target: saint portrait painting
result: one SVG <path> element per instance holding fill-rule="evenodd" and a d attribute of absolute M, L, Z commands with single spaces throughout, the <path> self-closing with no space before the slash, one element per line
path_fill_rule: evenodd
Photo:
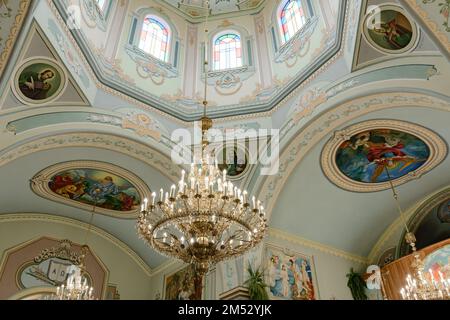
<path fill-rule="evenodd" d="M 410 48 L 414 43 L 417 36 L 415 27 L 411 21 L 403 14 L 402 9 L 396 6 L 390 5 L 384 5 L 386 6 L 381 6 L 368 15 L 366 19 L 364 33 L 368 41 L 376 48 L 384 52 L 391 53 L 401 53 Z"/>
<path fill-rule="evenodd" d="M 63 88 L 65 79 L 60 68 L 53 61 L 41 59 L 43 60 L 28 61 L 19 71 L 19 73 L 16 77 L 16 91 L 19 97 L 27 102 L 39 104 L 53 99 L 57 97 Z"/>

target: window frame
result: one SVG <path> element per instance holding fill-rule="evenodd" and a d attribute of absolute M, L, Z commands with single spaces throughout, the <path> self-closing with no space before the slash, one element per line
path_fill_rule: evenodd
<path fill-rule="evenodd" d="M 173 33 L 171 28 L 170 26 L 165 20 L 158 16 L 154 14 L 146 14 L 140 21 L 140 25 L 139 32 L 137 32 L 137 37 L 138 41 L 136 43 L 137 48 L 153 58 L 157 59 L 165 63 L 169 63 L 171 62 L 172 42 Z M 141 48 L 141 36 L 143 31 L 144 25 L 146 19 L 152 19 L 158 22 L 166 29 L 168 33 L 167 38 L 168 36 L 167 46 L 165 54 L 165 59 L 162 59 L 156 56 L 149 52 L 148 52 Z"/>
<path fill-rule="evenodd" d="M 162 67 L 176 73 L 181 66 L 182 60 L 182 48 L 178 34 L 178 30 L 168 17 L 164 14 L 159 12 L 152 8 L 142 8 L 131 14 L 131 18 L 129 24 L 129 34 L 127 44 L 127 48 L 135 53 L 139 52 L 139 54 L 144 55 L 149 59 L 152 60 Z M 139 48 L 140 37 L 142 32 L 144 20 L 148 15 L 154 16 L 161 22 L 170 29 L 171 35 L 169 38 L 168 53 L 168 58 L 166 62 L 154 56 Z"/>
<path fill-rule="evenodd" d="M 285 45 L 291 41 L 295 36 L 299 32 L 306 26 L 309 20 L 314 17 L 315 13 L 314 11 L 314 7 L 310 0 L 301 0 L 303 9 L 305 13 L 306 22 L 296 33 L 291 36 L 289 40 L 285 40 L 281 19 L 281 13 L 284 8 L 289 2 L 294 0 L 281 0 L 275 7 L 273 11 L 273 21 L 277 21 L 275 23 L 271 24 L 271 28 L 273 33 L 269 38 L 276 38 L 271 40 L 274 42 L 274 51 L 277 52 Z"/>
<path fill-rule="evenodd" d="M 244 47 L 246 45 L 245 40 L 240 32 L 234 29 L 228 29 L 226 30 L 220 31 L 214 34 L 212 38 L 210 49 L 211 50 L 210 57 L 211 70 L 209 71 L 217 72 L 224 71 L 241 68 L 247 65 L 245 59 L 245 55 L 247 52 Z M 216 41 L 221 37 L 228 34 L 235 35 L 237 35 L 239 38 L 241 53 L 241 65 L 239 66 L 229 68 L 219 69 L 215 69 L 214 53 L 215 51 Z"/>

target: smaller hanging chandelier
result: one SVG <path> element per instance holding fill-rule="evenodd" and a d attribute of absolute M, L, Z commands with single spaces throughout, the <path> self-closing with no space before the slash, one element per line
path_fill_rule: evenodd
<path fill-rule="evenodd" d="M 205 76 L 203 110 L 203 115 L 201 119 L 202 141 L 202 150 L 201 159 L 192 162 L 189 172 L 181 171 L 181 178 L 177 186 L 172 184 L 169 193 L 160 188 L 159 194 L 153 192 L 150 200 L 144 198 L 137 224 L 138 235 L 154 249 L 164 255 L 176 258 L 195 267 L 197 275 L 202 278 L 211 266 L 219 262 L 241 255 L 261 243 L 267 231 L 267 224 L 266 213 L 261 201 L 252 196 L 245 190 L 240 189 L 227 179 L 227 170 L 219 170 L 215 155 L 207 150 L 209 143 L 207 136 L 208 130 L 212 128 L 212 119 L 206 116 L 207 101 L 208 61 L 205 58 Z M 207 19 L 206 15 L 205 24 L 205 48 L 207 48 Z"/>
<path fill-rule="evenodd" d="M 89 250 L 87 243 L 89 233 L 91 229 L 93 219 L 97 202 L 96 202 L 93 208 L 85 238 L 84 244 L 81 248 L 81 251 L 78 257 L 79 265 L 73 265 L 68 268 L 67 272 L 68 276 L 65 282 L 56 288 L 56 294 L 52 294 L 52 295 L 44 298 L 47 300 L 95 300 L 93 293 L 94 289 L 89 283 L 85 262 L 86 255 L 88 254 Z"/>
<path fill-rule="evenodd" d="M 84 245 L 81 250 L 81 262 L 79 266 L 73 266 L 70 268 L 71 270 L 65 284 L 58 286 L 56 290 L 56 295 L 52 296 L 52 300 L 94 300 L 93 291 L 93 287 L 88 285 L 88 280 L 87 275 L 85 269 L 84 260 L 87 253 L 89 249 L 87 245 Z"/>
<path fill-rule="evenodd" d="M 386 165 L 385 168 L 392 192 L 401 218 L 406 230 L 405 241 L 412 248 L 414 260 L 412 264 L 413 274 L 408 274 L 405 279 L 406 284 L 400 291 L 403 300 L 450 300 L 450 279 L 445 279 L 442 273 L 439 271 L 437 277 L 430 268 L 427 272 L 424 269 L 424 262 L 417 251 L 416 246 L 416 237 L 409 229 L 406 223 L 398 198 L 398 194 L 395 189 L 387 167 Z"/>

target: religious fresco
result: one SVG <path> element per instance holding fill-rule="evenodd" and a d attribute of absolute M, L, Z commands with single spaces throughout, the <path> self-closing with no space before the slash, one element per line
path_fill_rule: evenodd
<path fill-rule="evenodd" d="M 266 271 L 267 283 L 269 287 L 269 299 L 296 300 L 317 300 L 317 295 L 315 281 L 315 272 L 312 257 L 294 253 L 288 253 L 280 249 L 273 247 L 266 248 Z"/>
<path fill-rule="evenodd" d="M 424 270 L 428 272 L 424 276 L 431 278 L 431 274 L 433 274 L 434 279 L 441 279 L 441 274 L 444 279 L 450 279 L 450 245 L 446 245 L 434 251 L 425 257 L 424 262 Z"/>
<path fill-rule="evenodd" d="M 384 182 L 401 177 L 415 170 L 424 164 L 428 160 L 430 153 L 428 146 L 420 139 L 415 136 L 404 132 L 388 129 L 376 129 L 355 134 L 348 140 L 342 143 L 337 152 L 336 157 L 336 163 L 340 171 L 351 179 L 361 182 L 370 183 Z M 388 172 L 384 169 L 387 168 Z"/>
<path fill-rule="evenodd" d="M 144 194 L 150 194 L 150 191 L 144 182 L 139 178 L 125 169 L 103 162 L 84 160 L 86 161 L 72 161 L 54 165 L 43 170 L 34 176 L 32 180 L 31 186 L 34 192 L 43 197 L 87 210 L 92 211 L 94 207 L 96 212 L 114 216 L 120 218 L 132 218 L 136 217 L 139 211 L 141 201 L 144 197 Z"/>
<path fill-rule="evenodd" d="M 63 197 L 76 201 L 82 202 L 90 205 L 94 205 L 107 209 L 119 211 L 129 211 L 137 208 L 140 203 L 140 195 L 134 186 L 127 180 L 111 173 L 101 170 L 81 168 L 77 168 L 61 172 L 53 176 L 49 184 L 49 188 L 55 193 Z"/>
<path fill-rule="evenodd" d="M 417 37 L 417 29 L 413 22 L 407 18 L 402 9 L 396 6 L 390 5 L 384 5 L 386 6 L 381 6 L 368 14 L 364 22 L 364 29 L 363 29 L 366 40 L 375 48 L 385 53 L 402 53 L 412 48 Z"/>
<path fill-rule="evenodd" d="M 29 104 L 42 104 L 58 98 L 66 84 L 66 79 L 64 73 L 57 63 L 49 59 L 31 59 L 20 67 L 17 72 L 15 78 L 14 90 L 18 98 L 23 102 Z"/>
<path fill-rule="evenodd" d="M 344 189 L 357 192 L 371 192 L 383 190 L 390 188 L 390 180 L 394 185 L 398 185 L 419 177 L 437 166 L 446 158 L 448 149 L 446 143 L 436 134 L 427 128 L 408 122 L 384 119 L 361 122 L 337 131 L 324 146 L 321 156 L 321 164 L 323 173 L 331 182 Z"/>
<path fill-rule="evenodd" d="M 170 275 L 165 277 L 165 300 L 200 300 L 203 292 L 196 292 L 195 286 L 196 276 L 194 266 L 190 265 Z"/>

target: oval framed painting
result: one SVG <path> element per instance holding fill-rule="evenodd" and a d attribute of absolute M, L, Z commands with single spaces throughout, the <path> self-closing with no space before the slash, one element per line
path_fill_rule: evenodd
<path fill-rule="evenodd" d="M 389 179 L 395 186 L 418 177 L 432 169 L 444 160 L 447 154 L 447 145 L 437 134 L 421 126 L 407 122 L 394 120 L 370 120 L 349 127 L 341 131 L 335 132 L 334 137 L 328 141 L 322 152 L 321 159 L 322 170 L 329 180 L 338 186 L 349 191 L 366 192 L 381 191 L 390 187 Z"/>
<path fill-rule="evenodd" d="M 34 192 L 40 196 L 48 199 L 90 211 L 95 207 L 95 211 L 102 214 L 113 216 L 119 218 L 136 218 L 139 213 L 141 200 L 151 193 L 150 190 L 142 180 L 130 172 L 120 167 L 107 163 L 95 161 L 72 161 L 57 164 L 49 167 L 43 170 L 34 176 L 31 181 L 31 187 Z"/>
<path fill-rule="evenodd" d="M 218 163 L 218 167 L 220 171 L 227 170 L 227 177 L 231 180 L 236 180 L 242 178 L 248 171 L 249 167 L 249 159 L 247 150 L 242 146 L 237 145 L 239 144 L 232 144 L 231 148 L 226 148 L 229 146 L 225 145 L 218 150 L 216 156 Z"/>
<path fill-rule="evenodd" d="M 365 40 L 376 50 L 385 54 L 399 54 L 407 52 L 411 50 L 416 46 L 419 39 L 419 30 L 417 26 L 405 11 L 404 9 L 396 5 L 385 4 L 385 5 L 376 6 L 375 9 L 368 12 L 363 22 L 362 28 Z"/>
<path fill-rule="evenodd" d="M 42 105 L 55 100 L 60 97 L 67 85 L 67 78 L 63 70 L 56 61 L 45 57 L 34 57 L 29 59 L 28 59 L 16 70 L 12 86 L 15 96 L 23 103 L 29 105 Z"/>

